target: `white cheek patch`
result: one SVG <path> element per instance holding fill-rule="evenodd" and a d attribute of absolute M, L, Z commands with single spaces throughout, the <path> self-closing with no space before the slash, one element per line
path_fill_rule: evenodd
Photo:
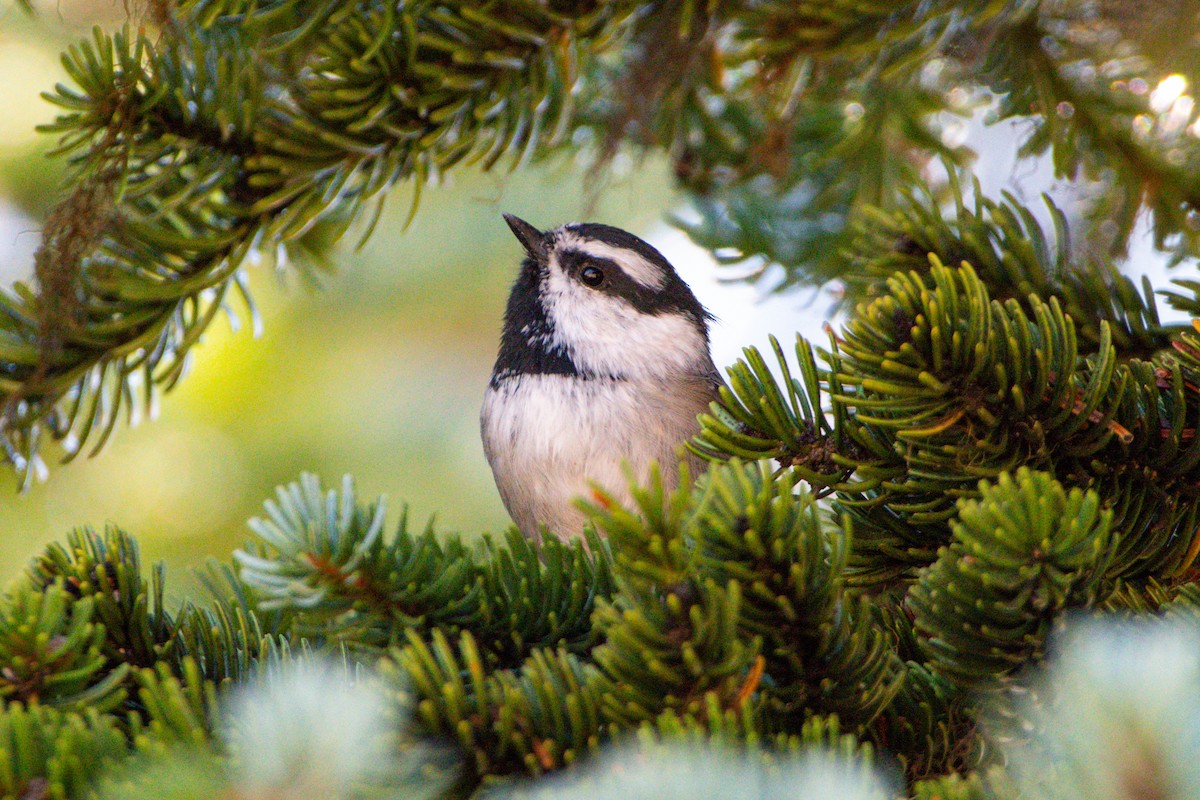
<path fill-rule="evenodd" d="M 631 250 L 617 247 L 606 243 L 577 236 L 568 230 L 563 230 L 557 234 L 555 249 L 571 249 L 601 259 L 613 262 L 627 275 L 636 282 L 652 290 L 662 289 L 666 282 L 666 276 L 661 268 Z"/>
<path fill-rule="evenodd" d="M 573 363 L 583 372 L 594 375 L 636 379 L 661 377 L 700 370 L 707 349 L 697 325 L 684 314 L 667 312 L 655 315 L 640 312 L 623 299 L 592 290 L 567 277 L 561 270 L 552 266 L 543 289 L 543 301 L 555 342 L 566 348 Z"/>

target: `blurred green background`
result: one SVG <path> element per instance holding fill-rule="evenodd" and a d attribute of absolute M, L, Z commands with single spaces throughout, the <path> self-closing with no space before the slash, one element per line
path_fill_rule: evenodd
<path fill-rule="evenodd" d="M 402 231 L 412 187 L 399 186 L 388 201 L 389 210 L 364 249 L 355 251 L 353 232 L 332 259 L 335 268 L 316 288 L 293 273 L 278 274 L 268 267 L 249 270 L 250 283 L 265 326 L 262 337 L 254 339 L 245 313 L 239 333 L 221 319 L 197 350 L 190 374 L 161 401 L 157 420 L 119 429 L 101 453 L 65 466 L 51 462 L 49 480 L 22 494 L 6 467 L 0 482 L 0 585 L 7 584 L 43 546 L 77 526 L 117 524 L 139 537 L 145 562 L 166 562 L 169 596 L 190 592 L 189 569 L 209 554 L 223 559 L 250 536 L 245 524 L 279 485 L 311 470 L 332 486 L 350 472 L 363 499 L 386 494 L 393 525 L 404 502 L 418 526 L 435 513 L 440 530 L 501 531 L 508 523 L 478 442 L 478 408 L 494 357 L 505 297 L 521 252 L 499 215 L 508 210 L 544 227 L 586 216 L 644 232 L 671 205 L 670 180 L 662 163 L 650 162 L 615 170 L 598 189 L 580 165 L 560 162 L 512 174 L 456 172 L 440 187 L 425 189 L 414 224 Z M 43 155 L 55 142 L 32 129 L 52 119 L 55 110 L 38 95 L 63 79 L 57 54 L 96 24 L 112 30 L 125 20 L 124 5 L 55 2 L 31 18 L 6 0 L 0 0 L 0 55 L 0 277 L 7 283 L 30 276 L 39 216 L 56 200 L 60 167 Z"/>

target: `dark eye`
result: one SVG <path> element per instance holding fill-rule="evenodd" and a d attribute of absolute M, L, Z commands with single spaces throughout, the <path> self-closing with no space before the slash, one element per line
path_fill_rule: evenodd
<path fill-rule="evenodd" d="M 604 280 L 604 272 L 599 268 L 592 265 L 588 265 L 583 267 L 580 273 L 580 280 L 586 285 L 590 287 L 598 287 Z"/>

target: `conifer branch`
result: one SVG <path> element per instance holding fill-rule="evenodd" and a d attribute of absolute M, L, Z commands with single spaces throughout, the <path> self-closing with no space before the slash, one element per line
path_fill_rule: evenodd
<path fill-rule="evenodd" d="M 147 11 L 158 30 L 96 35 L 66 55 L 73 87 L 57 90 L 63 152 L 73 159 L 75 190 L 52 216 L 36 261 L 37 292 L 22 285 L 0 301 L 1 437 L 14 463 L 32 472 L 40 446 L 57 436 L 70 452 L 102 445 L 122 413 L 145 410 L 182 372 L 190 347 L 239 288 L 240 269 L 256 256 L 300 265 L 369 212 L 388 189 L 468 164 L 517 165 L 591 141 L 604 159 L 628 144 L 667 153 L 701 213 L 691 232 L 726 260 L 767 259 L 784 265 L 782 284 L 843 279 L 847 321 L 822 350 L 799 338 L 794 349 L 746 350 L 690 447 L 714 463 L 701 479 L 630 487 L 629 508 L 599 488 L 584 506 L 605 536 L 534 546 L 513 532 L 469 546 L 456 535 L 387 524 L 382 503 L 360 503 L 349 480 L 331 492 L 310 475 L 280 490 L 253 528 L 258 540 L 200 576 L 210 596 L 167 609 L 162 569 L 143 568 L 132 536 L 79 530 L 41 555 L 0 604 L 0 794 L 32 798 L 274 796 L 307 789 L 324 799 L 403 791 L 426 800 L 493 795 L 555 772 L 585 779 L 562 789 L 637 799 L 637 768 L 688 769 L 670 788 L 694 794 L 761 779 L 801 762 L 788 791 L 823 776 L 826 795 L 890 797 L 870 779 L 872 765 L 900 762 L 907 797 L 971 800 L 1097 796 L 1097 781 L 1156 796 L 1200 794 L 1192 772 L 1200 661 L 1181 627 L 1200 620 L 1200 329 L 1161 322 L 1152 286 L 1121 277 L 1116 257 L 1143 202 L 1152 212 L 1159 247 L 1194 256 L 1195 102 L 1107 43 L 1115 5 L 1054 2 L 634 2 L 512 3 L 187 0 Z M 1050 149 L 1061 174 L 1102 179 L 1093 213 L 1114 218 L 1116 234 L 1072 233 L 1057 207 L 1044 227 L 1016 196 L 987 199 L 958 172 L 969 155 L 939 125 L 984 87 L 998 93 L 997 116 L 1033 119 L 1026 154 Z M 1120 625 L 1066 645 L 1048 685 L 1036 676 L 1068 610 L 1087 609 Z M 320 652 L 339 659 L 314 691 L 287 678 Z M 259 742 L 277 743 L 288 787 L 260 780 Z M 1182 280 L 1165 296 L 1175 309 L 1200 310 L 1199 282 Z M 380 668 L 387 687 L 353 698 L 336 691 Z M 671 760 L 680 743 L 722 769 L 712 779 L 695 760 Z M 640 747 L 632 766 L 602 758 L 609 745 Z M 925 166 L 943 157 L 950 180 L 935 186 Z M 258 709 L 232 697 L 234 687 L 258 695 Z"/>
<path fill-rule="evenodd" d="M 965 688 L 996 683 L 1041 655 L 1051 626 L 1065 608 L 1093 606 L 1107 593 L 1103 578 L 1116 551 L 1111 530 L 1112 511 L 1101 509 L 1099 495 L 1077 489 L 1068 493 L 1049 475 L 1022 468 L 1013 475 L 1003 474 L 995 484 L 982 484 L 979 499 L 960 502 L 958 515 L 952 523 L 954 539 L 910 589 L 906 601 L 930 663 L 936 671 Z"/>
<path fill-rule="evenodd" d="M 245 290 L 239 272 L 247 262 L 267 258 L 280 267 L 306 261 L 306 251 L 340 236 L 374 199 L 401 180 L 420 184 L 461 162 L 491 165 L 504 155 L 519 163 L 564 141 L 572 116 L 572 92 L 591 58 L 614 44 L 636 4 L 586 4 L 566 14 L 531 5 L 493 15 L 470 4 L 414 4 L 397 11 L 378 5 L 319 4 L 310 17 L 296 3 L 255 9 L 200 3 L 182 6 L 156 41 L 145 32 L 96 35 L 71 49 L 63 61 L 76 88 L 61 86 L 48 98 L 64 111 L 46 130 L 61 135 L 60 153 L 72 155 L 79 186 L 51 217 L 37 259 L 37 290 L 20 287 L 0 304 L 0 355 L 7 364 L 0 444 L 27 479 L 40 469 L 39 453 L 46 437 L 61 442 L 69 459 L 85 445 L 102 446 L 122 411 L 132 419 L 151 409 L 157 392 L 179 380 L 189 350 L 216 315 Z M 308 49 L 315 19 L 323 23 L 321 43 Z"/>
<path fill-rule="evenodd" d="M 1124 253 L 1138 213 L 1144 206 L 1151 211 L 1156 245 L 1173 248 L 1178 260 L 1197 257 L 1200 241 L 1188 216 L 1200 207 L 1200 188 L 1193 168 L 1200 156 L 1195 136 L 1185 133 L 1196 120 L 1195 104 L 1157 108 L 1152 102 L 1147 77 L 1154 83 L 1167 76 L 1147 76 L 1146 63 L 1137 53 L 1114 58 L 1110 51 L 1112 41 L 1121 39 L 1119 17 L 1090 13 L 1070 3 L 1043 3 L 1015 23 L 993 53 L 993 86 L 1017 87 L 1002 100 L 1000 116 L 1027 116 L 1037 122 L 1023 149 L 1028 154 L 1052 149 L 1057 173 L 1074 180 L 1080 170 L 1089 178 L 1104 180 L 1104 192 L 1088 211 L 1103 254 Z M 1101 221 L 1116 221 L 1115 230 L 1102 230 Z M 1104 178 L 1106 168 L 1114 174 Z"/>
<path fill-rule="evenodd" d="M 1004 302 L 1015 300 L 1032 313 L 1031 294 L 1045 301 L 1054 296 L 1074 322 L 1082 352 L 1091 353 L 1099 342 L 1101 324 L 1107 321 L 1114 345 L 1122 356 L 1148 359 L 1168 344 L 1170 336 L 1185 326 L 1161 323 L 1153 291 L 1145 278 L 1140 289 L 1108 257 L 1073 246 L 1067 216 L 1047 197 L 1043 198 L 1054 228 L 1048 233 L 1028 209 L 1007 193 L 999 202 L 985 196 L 976 180 L 972 183 L 969 201 L 957 173 L 951 170 L 948 206 L 927 190 L 905 197 L 894 210 L 868 209 L 856 229 L 849 253 L 853 261 L 846 280 L 845 305 L 879 294 L 887 277 L 898 271 L 927 272 L 931 252 L 945 265 L 970 264 L 988 288 L 991 298 Z M 1168 296 L 1169 304 L 1180 307 L 1195 300 L 1177 293 Z"/>
<path fill-rule="evenodd" d="M 90 788 L 98 771 L 125 758 L 127 754 L 126 740 L 118 721 L 110 716 L 91 711 L 80 713 L 59 711 L 49 705 L 6 704 L 0 715 L 0 757 L 6 762 L 0 770 L 0 793 L 7 797 L 31 798 L 52 796 L 52 791 L 62 797 L 83 797 Z"/>
<path fill-rule="evenodd" d="M 811 364 L 807 343 L 797 348 L 803 370 L 818 377 L 795 382 L 785 364 L 785 390 L 763 366 L 757 353 L 732 370 L 725 411 L 702 418 L 702 430 L 693 447 L 711 457 L 748 454 L 772 457 L 824 491 L 836 491 L 839 505 L 855 519 L 856 547 L 851 562 L 859 580 L 888 582 L 903 574 L 905 562 L 914 569 L 932 563 L 939 547 L 948 543 L 956 499 L 976 496 L 977 482 L 1023 466 L 1051 470 L 1068 485 L 1094 488 L 1113 502 L 1121 544 L 1108 576 L 1176 578 L 1190 568 L 1196 558 L 1197 466 L 1200 455 L 1192 422 L 1199 414 L 1193 364 L 1199 351 L 1186 331 L 1174 337 L 1175 357 L 1156 354 L 1153 361 L 1119 360 L 1107 323 L 1101 323 L 1094 352 L 1082 355 L 1073 322 L 1052 295 L 1048 304 L 1031 293 L 1024 302 L 993 300 L 973 268 L 945 269 L 934 259 L 930 273 L 897 273 L 887 279 L 885 294 L 857 309 L 819 369 Z M 823 475 L 805 463 L 815 449 L 843 470 Z M 835 424 L 821 423 L 801 408 L 821 409 Z"/>
<path fill-rule="evenodd" d="M 105 637 L 104 627 L 93 622 L 94 606 L 90 598 L 73 603 L 61 585 L 56 584 L 40 591 L 32 587 L 24 587 L 9 598 L 0 625 L 0 677 L 0 702 L 40 703 L 57 707 L 79 707 L 90 705 L 102 713 L 124 701 L 122 686 L 128 666 L 124 664 L 106 672 L 102 647 Z"/>
<path fill-rule="evenodd" d="M 278 491 L 276 501 L 266 503 L 268 518 L 250 521 L 260 540 L 257 547 L 234 552 L 240 568 L 240 580 L 254 591 L 260 611 L 281 612 L 280 628 L 313 641 L 375 652 L 404 642 L 410 630 L 472 631 L 493 665 L 519 665 L 534 648 L 562 646 L 573 652 L 588 649 L 595 638 L 590 619 L 595 603 L 613 592 L 613 583 L 603 544 L 593 538 L 588 544 L 549 541 L 539 550 L 513 531 L 500 544 L 487 539 L 475 549 L 436 533 L 430 525 L 418 534 L 410 533 L 405 513 L 394 536 L 384 536 L 385 505 L 359 506 L 351 479 L 344 480 L 341 492 L 325 491 L 311 473 Z"/>
<path fill-rule="evenodd" d="M 51 96 L 65 111 L 51 127 L 75 163 L 74 190 L 50 221 L 37 260 L 38 290 L 20 288 L 2 304 L 0 354 L 7 365 L 0 444 L 27 480 L 40 471 L 42 447 L 52 438 L 68 456 L 104 445 L 122 412 L 132 421 L 153 408 L 158 391 L 179 380 L 190 349 L 216 314 L 245 292 L 240 270 L 257 259 L 302 267 L 398 183 L 420 185 L 459 164 L 518 164 L 571 146 L 577 130 L 611 156 L 622 141 L 668 152 L 701 217 L 684 227 L 726 262 L 760 258 L 751 274 L 764 275 L 770 262 L 785 266 L 783 285 L 831 280 L 847 271 L 843 253 L 874 213 L 912 215 L 911 199 L 928 180 L 923 168 L 933 157 L 964 165 L 970 151 L 946 143 L 936 119 L 962 108 L 923 68 L 935 58 L 947 77 L 971 84 L 974 65 L 1006 99 L 999 116 L 1025 113 L 1040 121 L 1028 150 L 1053 145 L 1063 172 L 1116 165 L 1118 175 L 1145 174 L 1160 246 L 1177 236 L 1187 253 L 1190 151 L 1175 133 L 1192 119 L 1172 117 L 1143 137 L 1136 122 L 1153 118 L 1144 96 L 1100 86 L 1074 66 L 1093 57 L 1101 35 L 1054 4 L 937 3 L 729 4 L 581 3 L 563 11 L 532 3 L 481 11 L 473 3 L 415 3 L 398 10 L 375 4 L 281 2 L 259 7 L 236 0 L 204 0 L 156 14 L 163 35 L 98 33 L 66 54 L 67 72 L 78 88 L 61 87 Z M 1099 334 L 1077 309 L 1107 287 L 1117 299 L 1104 305 L 1118 348 L 1145 357 L 1165 333 L 1151 301 L 1105 267 L 1087 277 L 1087 267 L 1054 281 L 1085 340 Z M 1039 237 L 1016 203 L 985 210 L 1006 233 L 993 242 L 993 254 L 1017 253 L 1026 268 L 1046 253 L 1021 253 L 1019 232 Z M 939 252 L 925 236 L 904 236 L 903 252 Z M 1140 190 L 1122 201 L 1129 221 L 1142 202 Z M 993 276 L 978 257 L 971 261 L 994 289 Z M 960 218 L 958 234 L 978 225 Z"/>
<path fill-rule="evenodd" d="M 486 784 L 555 772 L 593 760 L 601 747 L 634 739 L 657 748 L 678 742 L 719 744 L 757 758 L 831 750 L 852 772 L 872 764 L 876 746 L 899 756 L 914 797 L 945 788 L 956 797 L 1010 797 L 1005 773 L 978 773 L 995 741 L 977 729 L 979 706 L 965 688 L 1010 683 L 1017 668 L 1039 660 L 1048 630 L 1068 607 L 1131 608 L 1128 574 L 1130 545 L 1114 526 L 1131 512 L 1099 505 L 1103 491 L 1067 490 L 1047 474 L 1023 471 L 979 488 L 979 499 L 959 502 L 951 542 L 908 588 L 862 591 L 851 584 L 849 530 L 796 488 L 793 475 L 733 461 L 668 495 L 657 481 L 635 490 L 635 507 L 621 508 L 600 492 L 592 509 L 614 541 L 613 594 L 589 620 L 588 634 L 551 648 L 540 644 L 541 616 L 513 614 L 507 646 L 486 614 L 475 615 L 451 638 L 452 626 L 398 616 L 383 665 L 395 714 L 414 716 L 401 752 L 410 756 L 436 737 L 454 742 L 444 769 L 416 780 L 439 797 L 466 797 Z M 21 754 L 40 736 L 56 737 L 71 759 L 13 756 L 5 768 L 23 790 L 53 779 L 79 788 L 102 764 L 123 763 L 106 796 L 146 796 L 145 774 L 186 793 L 180 778 L 190 774 L 211 792 L 229 784 L 224 686 L 272 684 L 309 644 L 295 635 L 312 607 L 275 611 L 284 594 L 257 594 L 273 558 L 283 570 L 294 569 L 296 540 L 318 554 L 361 554 L 380 506 L 355 503 L 349 484 L 339 496 L 309 479 L 280 491 L 274 528 L 258 527 L 286 549 L 242 559 L 249 583 L 210 567 L 214 606 L 189 605 L 172 617 L 148 602 L 162 587 L 141 582 L 136 546 L 125 534 L 77 535 L 70 549 L 52 548 L 29 572 L 21 595 L 0 603 L 0 620 L 24 618 L 47 602 L 71 615 L 35 611 L 40 625 L 69 631 L 48 649 L 24 648 L 23 675 L 38 675 L 40 697 L 57 697 L 79 711 L 62 712 L 67 736 L 43 713 L 32 730 L 24 720 L 32 694 L 0 710 L 0 737 L 12 735 Z M 109 670 L 101 692 L 96 653 L 129 654 L 130 632 L 154 630 L 153 619 L 169 634 L 148 668 Z M 490 577 L 489 595 L 522 585 L 524 553 L 485 546 L 464 559 Z M 1195 619 L 1197 594 L 1186 586 L 1157 602 L 1174 619 Z M 380 647 L 360 648 L 340 680 L 379 661 Z M 419 539 L 402 528 L 382 551 L 410 553 Z M 112 628 L 91 623 L 107 597 Z M 31 641 L 18 623 L 0 645 Z M 447 784 L 456 757 L 465 768 Z M 1190 360 L 1190 336 L 1178 352 Z M 314 596 L 300 583 L 297 599 Z"/>

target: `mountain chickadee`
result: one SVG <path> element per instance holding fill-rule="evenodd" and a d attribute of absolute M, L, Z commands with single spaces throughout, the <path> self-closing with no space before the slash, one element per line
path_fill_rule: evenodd
<path fill-rule="evenodd" d="M 542 526 L 563 540 L 581 534 L 587 517 L 572 502 L 588 493 L 592 481 L 626 504 L 630 499 L 623 467 L 627 463 L 636 481 L 645 482 L 651 461 L 659 462 L 667 486 L 674 484 L 679 447 L 699 430 L 697 415 L 707 409 L 722 382 L 709 354 L 708 314 L 667 260 L 651 245 L 624 230 L 596 223 L 572 223 L 543 233 L 516 216 L 503 216 L 527 253 L 508 300 L 499 351 L 481 411 L 483 447 L 507 510 L 525 536 L 540 541 Z M 694 475 L 701 462 L 691 455 Z"/>

